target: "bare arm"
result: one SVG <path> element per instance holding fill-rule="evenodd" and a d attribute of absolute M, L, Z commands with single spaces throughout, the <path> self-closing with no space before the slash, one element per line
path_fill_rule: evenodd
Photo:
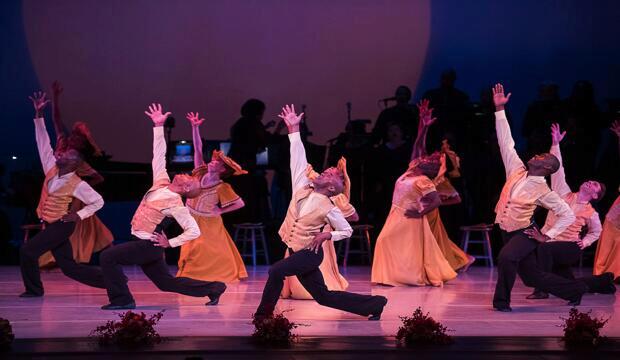
<path fill-rule="evenodd" d="M 229 205 L 224 207 L 218 206 L 219 212 L 219 214 L 229 213 L 230 212 L 235 211 L 244 207 L 245 205 L 244 201 L 240 198 L 239 198 L 233 202 Z"/>
<path fill-rule="evenodd" d="M 200 118 L 198 113 L 189 112 L 191 113 L 186 114 L 186 118 L 190 121 L 192 128 L 192 137 L 194 149 L 194 167 L 197 168 L 204 165 L 202 142 L 199 130 L 199 126 L 206 120 L 204 118 Z"/>
<path fill-rule="evenodd" d="M 437 191 L 432 191 L 422 197 L 420 201 L 425 206 L 421 210 L 413 209 L 409 209 L 405 211 L 405 216 L 411 218 L 420 218 L 439 207 L 441 204 L 441 200 Z"/>
<path fill-rule="evenodd" d="M 52 85 L 52 122 L 53 122 L 57 140 L 67 136 L 68 131 L 65 125 L 62 121 L 60 106 L 60 96 L 63 91 L 61 84 L 56 80 Z"/>
<path fill-rule="evenodd" d="M 419 110 L 419 117 L 420 119 L 419 123 L 417 136 L 413 146 L 413 148 L 410 160 L 414 160 L 425 155 L 426 155 L 426 140 L 429 127 L 437 120 L 432 117 L 432 113 L 433 109 L 428 107 L 430 100 L 424 99 L 417 105 Z"/>
<path fill-rule="evenodd" d="M 620 120 L 615 120 L 610 128 L 615 135 L 617 136 L 618 140 L 618 150 L 620 155 Z"/>

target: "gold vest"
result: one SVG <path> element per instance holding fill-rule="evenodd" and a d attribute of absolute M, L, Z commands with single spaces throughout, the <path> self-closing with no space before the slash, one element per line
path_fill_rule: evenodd
<path fill-rule="evenodd" d="M 555 237 L 555 240 L 568 241 L 575 241 L 579 239 L 581 231 L 586 224 L 588 219 L 596 212 L 590 203 L 582 204 L 577 204 L 577 193 L 570 193 L 562 200 L 565 200 L 571 208 L 575 215 L 576 219 L 567 229 Z M 551 212 L 548 213 L 544 228 L 543 226 L 542 232 L 544 233 L 550 229 L 554 225 L 558 218 Z"/>
<path fill-rule="evenodd" d="M 48 184 L 51 179 L 58 174 L 58 169 L 55 165 L 46 175 L 43 185 L 39 203 L 36 211 L 39 218 L 49 223 L 57 221 L 69 212 L 70 206 L 74 198 L 73 193 L 78 184 L 82 181 L 77 175 L 73 174 L 65 184 L 52 193 L 49 193 Z"/>
<path fill-rule="evenodd" d="M 131 227 L 132 231 L 143 231 L 149 233 L 153 233 L 158 225 L 161 223 L 166 216 L 161 212 L 165 209 L 184 205 L 180 196 L 175 200 L 168 199 L 162 200 L 147 200 L 147 195 L 153 191 L 167 187 L 171 183 L 166 179 L 161 179 L 154 184 L 144 196 L 131 222 Z"/>
<path fill-rule="evenodd" d="M 322 195 L 318 207 L 304 216 L 299 216 L 298 203 L 303 200 L 308 198 L 313 191 L 309 186 L 298 191 L 294 194 L 289 206 L 286 217 L 279 231 L 279 234 L 283 242 L 294 251 L 298 251 L 307 248 L 314 237 L 313 233 L 319 233 L 326 224 L 327 226 L 326 216 L 335 206 L 328 197 Z"/>
<path fill-rule="evenodd" d="M 503 188 L 498 202 L 495 209 L 496 217 L 495 221 L 501 229 L 510 232 L 526 228 L 530 225 L 533 214 L 537 206 L 536 201 L 541 197 L 547 194 L 551 191 L 546 183 L 541 183 L 531 187 L 528 192 L 520 197 L 509 197 L 513 188 L 519 181 L 527 176 L 527 170 L 523 168 L 518 170 L 508 178 Z"/>

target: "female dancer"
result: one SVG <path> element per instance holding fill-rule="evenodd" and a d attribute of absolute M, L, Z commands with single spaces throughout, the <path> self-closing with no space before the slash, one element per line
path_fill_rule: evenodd
<path fill-rule="evenodd" d="M 52 118 L 57 138 L 54 156 L 58 157 L 63 153 L 71 149 L 77 150 L 88 158 L 101 155 L 101 151 L 95 142 L 85 122 L 76 122 L 69 134 L 62 120 L 59 102 L 63 89 L 60 83 L 56 81 L 52 85 L 52 105 L 53 109 Z M 70 239 L 73 251 L 73 257 L 77 263 L 89 263 L 93 253 L 97 252 L 111 245 L 113 241 L 113 235 L 96 214 L 77 223 Z M 84 160 L 76 172 L 76 174 L 90 185 L 94 186 L 103 182 L 104 178 Z M 49 267 L 54 265 L 55 260 L 50 251 L 39 257 L 39 267 Z M 83 203 L 76 198 L 71 205 L 72 212 L 83 208 Z"/>
<path fill-rule="evenodd" d="M 448 178 L 460 176 L 460 160 L 454 151 L 450 149 L 448 142 L 445 139 L 442 143 L 441 152 L 444 156 L 441 157 L 441 166 L 437 176 L 433 180 L 441 201 L 441 206 L 447 206 L 461 203 L 461 199 L 458 191 L 454 188 Z M 467 254 L 458 247 L 455 243 L 451 241 L 441 218 L 439 209 L 434 209 L 426 216 L 434 236 L 444 256 L 454 271 L 466 272 L 470 266 L 475 261 L 474 257 Z M 433 124 L 435 120 L 432 116 L 433 109 L 429 107 L 429 100 L 422 100 L 418 107 L 420 111 L 420 119 L 419 128 L 412 155 L 412 161 L 422 156 L 426 156 L 426 137 L 429 127 Z M 447 161 L 449 160 L 453 169 L 447 174 Z"/>
<path fill-rule="evenodd" d="M 177 276 L 209 281 L 231 282 L 246 278 L 248 275 L 241 257 L 232 239 L 224 226 L 221 215 L 242 208 L 244 204 L 243 200 L 235 193 L 230 185 L 221 180 L 227 177 L 247 173 L 241 166 L 218 150 L 213 151 L 211 161 L 206 165 L 203 160 L 202 143 L 198 127 L 205 121 L 196 113 L 188 113 L 187 118 L 192 126 L 192 135 L 194 147 L 194 165 L 193 176 L 200 178 L 201 192 L 198 197 L 188 199 L 186 205 L 197 222 L 201 232 L 200 237 L 181 246 L 181 252 L 178 264 L 179 268 Z"/>
<path fill-rule="evenodd" d="M 437 177 L 441 164 L 441 156 L 438 152 L 428 156 L 419 153 L 421 144 L 417 144 L 412 155 L 412 160 L 407 170 L 396 182 L 390 213 L 377 240 L 371 278 L 372 283 L 396 286 L 419 285 L 443 286 L 443 282 L 456 278 L 456 274 L 444 255 L 429 224 L 428 215 L 440 205 L 441 201 L 432 179 Z M 427 102 L 423 102 L 419 105 L 421 130 L 426 131 L 433 121 L 432 112 L 428 110 Z M 417 143 L 425 137 L 418 136 Z"/>
<path fill-rule="evenodd" d="M 332 240 L 326 240 L 322 245 L 324 257 L 319 267 L 328 290 L 333 291 L 345 291 L 348 287 L 348 282 L 340 273 L 338 268 L 336 251 Z M 346 165 L 346 160 L 343 156 L 338 162 L 337 168 L 342 171 L 344 178 L 344 192 L 331 198 L 334 203 L 342 212 L 348 222 L 354 222 L 360 219 L 354 207 L 349 203 L 350 193 L 350 179 L 347 172 Z M 300 283 L 296 276 L 285 277 L 284 286 L 280 296 L 283 298 L 309 300 L 313 299 L 309 292 Z M 307 176 L 310 180 L 314 180 L 319 174 L 314 171 L 311 165 L 308 165 Z M 331 231 L 328 225 L 323 231 L 327 232 Z M 285 258 L 290 256 L 288 248 L 285 254 Z"/>

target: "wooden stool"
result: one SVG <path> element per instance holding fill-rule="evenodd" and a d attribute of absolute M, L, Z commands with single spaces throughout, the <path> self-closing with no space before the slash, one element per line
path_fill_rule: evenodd
<path fill-rule="evenodd" d="M 44 225 L 43 223 L 39 223 L 37 224 L 32 224 L 22 225 L 21 228 L 24 232 L 24 237 L 23 242 L 26 243 L 30 237 L 31 230 L 32 231 L 40 231 L 44 229 Z"/>
<path fill-rule="evenodd" d="M 479 224 L 475 225 L 465 226 L 460 227 L 462 235 L 461 242 L 461 247 L 463 251 L 467 253 L 470 244 L 482 244 L 483 255 L 477 255 L 469 254 L 477 259 L 482 259 L 486 261 L 488 267 L 493 267 L 493 256 L 491 246 L 490 235 L 489 235 L 493 228 L 493 225 L 485 224 Z M 473 232 L 477 232 L 482 234 L 482 239 L 471 239 L 470 234 Z"/>
<path fill-rule="evenodd" d="M 257 260 L 257 253 L 262 253 L 264 256 L 266 264 L 269 264 L 268 250 L 267 246 L 265 232 L 264 233 L 265 226 L 261 223 L 243 223 L 234 225 L 235 232 L 234 233 L 234 241 L 242 244 L 242 250 L 241 254 L 242 258 L 251 257 L 253 266 L 256 266 Z M 263 250 L 257 250 L 256 241 L 260 241 Z M 250 243 L 251 247 L 248 253 L 247 244 Z"/>
<path fill-rule="evenodd" d="M 356 225 L 352 226 L 353 232 L 352 236 L 349 238 L 340 241 L 345 243 L 343 266 L 345 267 L 347 266 L 348 258 L 350 254 L 359 254 L 367 256 L 370 265 L 372 262 L 372 254 L 369 231 L 374 227 L 371 225 L 365 225 Z M 355 249 L 351 249 L 350 245 L 352 240 L 359 240 L 359 247 Z M 342 248 L 342 244 L 343 243 L 339 244 L 338 253 L 340 254 Z"/>

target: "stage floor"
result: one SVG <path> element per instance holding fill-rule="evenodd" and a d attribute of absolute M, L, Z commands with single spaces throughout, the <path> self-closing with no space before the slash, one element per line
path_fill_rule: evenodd
<path fill-rule="evenodd" d="M 568 315 L 569 308 L 563 300 L 555 298 L 544 300 L 526 300 L 525 296 L 532 291 L 518 280 L 513 293 L 513 313 L 492 312 L 491 300 L 494 287 L 495 271 L 477 266 L 441 288 L 425 287 L 386 287 L 369 285 L 370 269 L 366 267 L 350 267 L 343 273 L 350 283 L 350 291 L 385 295 L 389 300 L 381 321 L 371 322 L 362 317 L 321 306 L 310 300 L 280 300 L 279 310 L 290 310 L 286 316 L 293 321 L 308 325 L 295 330 L 300 336 L 394 336 L 401 322 L 399 316 L 409 315 L 419 306 L 453 330 L 454 336 L 562 336 L 561 318 Z M 23 289 L 18 267 L 0 267 L 0 316 L 10 320 L 17 338 L 86 337 L 97 326 L 117 317 L 115 312 L 99 310 L 100 306 L 108 302 L 105 291 L 88 287 L 68 279 L 60 271 L 44 272 L 42 276 L 46 289 L 45 298 L 22 299 L 17 296 Z M 165 308 L 165 313 L 157 328 L 162 336 L 249 336 L 253 329 L 249 319 L 258 304 L 266 277 L 267 267 L 247 268 L 251 278 L 241 282 L 228 284 L 227 292 L 222 296 L 219 306 L 204 307 L 205 300 L 161 292 L 136 268 L 125 268 L 130 281 L 130 287 L 137 301 L 137 310 L 152 313 Z M 620 322 L 615 315 L 620 309 L 614 295 L 586 294 L 579 310 L 591 310 L 595 316 L 612 317 L 602 334 L 612 337 L 620 337 Z"/>

